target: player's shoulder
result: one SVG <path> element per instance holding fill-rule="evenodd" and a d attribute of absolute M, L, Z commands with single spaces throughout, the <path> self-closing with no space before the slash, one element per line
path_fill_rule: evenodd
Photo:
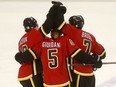
<path fill-rule="evenodd" d="M 84 32 L 90 35 L 90 36 L 95 38 L 95 36 L 91 33 L 87 31 L 83 30 L 82 31 Z"/>
<path fill-rule="evenodd" d="M 63 42 L 66 42 L 70 40 L 71 39 L 68 35 L 64 35 L 60 37 Z"/>
<path fill-rule="evenodd" d="M 20 39 L 20 40 L 25 37 L 27 37 L 29 35 L 26 33 L 22 35 Z"/>
<path fill-rule="evenodd" d="M 74 27 L 74 26 L 70 24 L 68 24 L 64 25 L 68 28 L 71 28 L 76 29 L 76 27 Z"/>

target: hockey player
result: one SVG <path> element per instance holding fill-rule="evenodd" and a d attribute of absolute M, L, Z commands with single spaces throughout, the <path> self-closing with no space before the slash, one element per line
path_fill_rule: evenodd
<path fill-rule="evenodd" d="M 27 62 L 21 62 L 23 59 L 20 58 L 20 53 L 22 53 L 29 49 L 30 48 L 32 48 L 37 44 L 43 39 L 44 39 L 46 35 L 50 32 L 53 27 L 53 24 L 50 17 L 51 17 L 52 14 L 50 10 L 48 14 L 47 13 L 47 18 L 41 27 L 38 30 L 38 25 L 36 20 L 32 17 L 25 18 L 23 22 L 23 27 L 24 25 L 25 31 L 26 33 L 24 34 L 20 40 L 18 46 L 19 44 L 19 51 L 15 56 L 16 61 L 20 63 L 21 65 L 20 69 L 19 67 L 18 78 L 19 82 L 21 83 L 23 87 L 43 87 L 42 74 L 42 70 L 41 63 L 40 59 L 36 59 L 36 60 L 29 62 L 31 61 Z M 61 24 L 60 21 L 57 25 L 57 27 L 61 26 L 59 25 L 62 24 L 63 21 L 61 19 Z M 26 61 L 30 60 L 29 59 L 27 56 Z M 17 55 L 18 57 L 18 58 L 16 57 Z"/>
<path fill-rule="evenodd" d="M 23 63 L 19 60 L 21 59 L 20 58 L 16 59 L 21 65 L 20 69 L 19 67 L 18 79 L 20 83 L 21 83 L 23 87 L 43 87 L 43 86 L 42 82 L 43 84 L 42 72 L 42 68 L 41 61 L 38 59 L 35 60 L 31 62 Z M 36 20 L 37 19 L 35 19 L 32 17 L 27 17 L 29 18 L 25 18 L 23 22 L 23 27 L 24 25 L 25 31 L 26 33 L 22 36 L 18 44 L 19 48 L 18 48 L 20 53 L 21 51 L 22 53 L 29 49 L 30 48 L 32 48 L 38 43 L 45 37 L 44 33 L 42 33 L 41 29 L 38 29 L 38 24 Z"/>
<path fill-rule="evenodd" d="M 69 19 L 69 23 L 71 24 L 66 24 L 62 30 L 62 32 L 70 37 L 75 43 L 76 44 L 82 49 L 82 51 L 86 52 L 86 53 L 90 54 L 92 53 L 94 57 L 96 57 L 99 59 L 94 63 L 93 64 L 95 65 L 85 65 L 87 64 L 80 66 L 76 66 L 72 67 L 72 68 L 74 72 L 72 76 L 73 78 L 73 84 L 72 82 L 73 87 L 95 87 L 95 82 L 94 69 L 101 68 L 102 64 L 102 58 L 103 60 L 106 56 L 105 48 L 99 43 L 97 42 L 95 37 L 90 33 L 83 30 L 82 29 L 84 24 L 84 20 L 82 16 L 80 15 L 73 15 L 75 16 L 71 16 Z M 72 64 L 81 64 L 84 62 L 80 62 L 78 61 L 72 60 Z"/>

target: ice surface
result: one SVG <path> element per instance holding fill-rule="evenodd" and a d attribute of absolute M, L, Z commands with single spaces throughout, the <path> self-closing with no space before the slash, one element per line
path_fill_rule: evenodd
<path fill-rule="evenodd" d="M 22 23 L 24 18 L 32 16 L 36 18 L 40 26 L 43 23 L 46 17 L 46 15 L 51 5 L 50 1 L 46 2 L 22 1 L 24 2 L 16 1 L 6 1 L 4 2 L 0 2 L 0 87 L 22 87 L 17 80 L 17 75 L 19 66 L 20 66 L 14 59 L 14 55 L 18 50 L 18 42 L 21 36 L 25 33 L 23 27 Z M 104 46 L 107 52 L 107 56 L 104 62 L 107 61 L 116 61 L 116 55 L 115 57 L 116 51 L 116 38 L 115 40 L 116 34 L 116 2 L 67 2 L 69 1 L 65 2 L 66 1 L 63 2 L 66 7 L 67 7 L 67 12 L 65 15 L 66 22 L 70 16 L 79 14 L 83 16 L 85 20 L 85 25 L 83 29 L 91 33 L 96 36 L 97 40 L 98 41 Z M 96 78 L 96 86 L 99 87 L 116 87 L 116 65 L 103 65 L 103 67 L 95 72 Z"/>

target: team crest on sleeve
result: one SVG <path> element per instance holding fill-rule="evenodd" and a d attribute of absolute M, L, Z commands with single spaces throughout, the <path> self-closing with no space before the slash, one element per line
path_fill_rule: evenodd
<path fill-rule="evenodd" d="M 75 44 L 70 38 L 69 41 L 71 45 L 75 45 Z"/>

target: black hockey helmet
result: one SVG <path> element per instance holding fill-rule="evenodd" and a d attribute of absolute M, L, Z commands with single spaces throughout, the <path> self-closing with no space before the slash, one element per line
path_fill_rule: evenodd
<path fill-rule="evenodd" d="M 80 15 L 73 15 L 75 16 L 71 16 L 69 19 L 69 23 L 77 28 L 82 29 L 84 24 L 84 20 L 82 16 Z"/>
<path fill-rule="evenodd" d="M 37 27 L 38 27 L 38 25 L 36 19 L 35 19 L 32 17 L 27 17 L 29 18 L 25 18 L 23 22 L 23 26 L 24 26 L 26 32 L 30 31 L 32 28 Z"/>

